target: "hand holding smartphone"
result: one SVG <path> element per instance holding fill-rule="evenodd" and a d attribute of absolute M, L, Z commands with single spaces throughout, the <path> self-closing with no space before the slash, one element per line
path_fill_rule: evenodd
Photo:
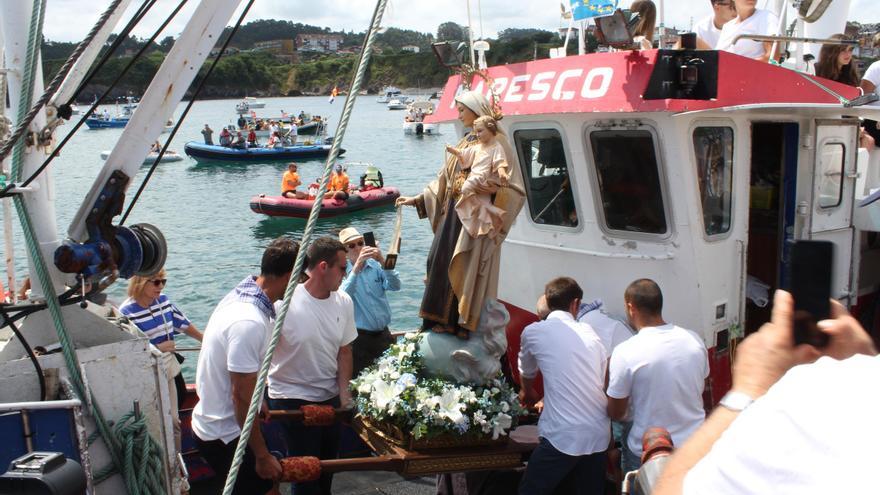
<path fill-rule="evenodd" d="M 373 232 L 369 231 L 371 232 L 366 232 L 363 234 L 364 244 L 371 247 L 376 247 L 375 237 L 374 236 Z"/>
<path fill-rule="evenodd" d="M 834 245 L 829 241 L 798 241 L 792 246 L 790 267 L 791 273 L 791 292 L 794 299 L 793 328 L 795 345 L 808 344 L 818 348 L 826 347 L 830 337 L 818 328 L 817 322 L 830 317 L 830 306 Z"/>

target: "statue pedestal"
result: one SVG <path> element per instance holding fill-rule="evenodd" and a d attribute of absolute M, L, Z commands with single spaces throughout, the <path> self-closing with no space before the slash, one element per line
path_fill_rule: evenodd
<path fill-rule="evenodd" d="M 352 427 L 367 444 L 381 457 L 397 460 L 394 471 L 404 476 L 421 476 L 444 473 L 484 470 L 514 469 L 522 466 L 524 457 L 533 450 L 537 443 L 525 442 L 521 443 L 511 439 L 502 442 L 489 440 L 488 444 L 483 438 L 459 437 L 459 444 L 455 445 L 444 437 L 421 441 L 412 439 L 397 438 L 396 435 L 366 421 L 359 416 L 352 421 Z M 482 440 L 483 444 L 473 442 Z"/>

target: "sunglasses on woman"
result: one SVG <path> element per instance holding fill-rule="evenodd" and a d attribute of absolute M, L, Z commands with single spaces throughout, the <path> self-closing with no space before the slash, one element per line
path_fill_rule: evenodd
<path fill-rule="evenodd" d="M 162 279 L 154 279 L 148 281 L 157 287 L 166 285 L 167 281 L 168 280 L 164 278 Z"/>
<path fill-rule="evenodd" d="M 350 243 L 346 245 L 346 246 L 348 250 L 352 250 L 356 248 L 356 247 L 360 247 L 364 246 L 364 242 L 365 241 L 361 240 L 359 241 Z"/>

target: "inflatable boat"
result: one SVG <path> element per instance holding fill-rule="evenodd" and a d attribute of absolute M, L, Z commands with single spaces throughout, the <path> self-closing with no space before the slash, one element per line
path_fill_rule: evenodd
<path fill-rule="evenodd" d="M 228 147 L 216 145 L 208 145 L 196 142 L 187 142 L 184 149 L 187 155 L 199 161 L 261 162 L 284 161 L 300 159 L 323 158 L 329 156 L 332 144 L 299 145 L 275 148 L 255 147 L 245 149 Z M 345 149 L 340 149 L 340 156 L 344 153 Z"/>
<path fill-rule="evenodd" d="M 387 186 L 368 190 L 352 192 L 347 200 L 324 199 L 319 218 L 328 218 L 377 207 L 392 205 L 401 194 L 396 187 Z M 278 196 L 259 195 L 250 199 L 250 207 L 252 211 L 269 216 L 307 218 L 311 210 L 314 199 L 295 199 Z"/>
<path fill-rule="evenodd" d="M 183 161 L 184 158 L 176 152 L 171 150 L 167 150 L 160 161 L 160 163 Z M 150 152 L 145 158 L 143 162 L 144 165 L 152 165 L 158 156 L 158 152 Z M 102 151 L 100 154 L 101 159 L 106 160 L 109 156 L 111 152 L 109 151 Z"/>

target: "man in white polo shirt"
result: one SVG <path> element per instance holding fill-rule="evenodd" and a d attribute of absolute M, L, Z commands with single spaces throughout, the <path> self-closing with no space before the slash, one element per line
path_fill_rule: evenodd
<path fill-rule="evenodd" d="M 566 276 L 550 281 L 545 288 L 545 296 L 550 312 L 546 319 L 527 326 L 522 334 L 519 361 L 523 400 L 529 406 L 540 400 L 534 387 L 534 380 L 539 370 L 543 374 L 544 394 L 544 406 L 539 422 L 539 445 L 531 455 L 519 491 L 520 495 L 549 494 L 557 490 L 564 493 L 591 494 L 602 495 L 604 488 L 606 453 L 610 438 L 610 423 L 605 411 L 607 400 L 603 391 L 606 373 L 607 359 L 603 344 L 590 327 L 575 320 L 583 294 L 576 281 Z"/>
<path fill-rule="evenodd" d="M 650 279 L 639 279 L 630 284 L 625 292 L 624 299 L 628 319 L 637 334 L 615 348 L 609 363 L 608 414 L 613 420 L 624 420 L 631 406 L 633 425 L 627 440 L 628 451 L 624 452 L 622 462 L 624 471 L 638 470 L 642 449 L 642 436 L 649 427 L 660 427 L 669 430 L 675 445 L 681 445 L 705 420 L 702 396 L 709 369 L 706 346 L 695 333 L 665 322 L 662 317 L 663 298 L 659 286 Z"/>
<path fill-rule="evenodd" d="M 205 330 L 196 373 L 196 389 L 199 400 L 192 414 L 192 428 L 199 451 L 218 477 L 226 479 L 250 403 L 271 330 L 270 325 L 276 315 L 272 303 L 282 297 L 289 280 L 298 249 L 298 244 L 288 239 L 278 238 L 267 247 L 262 257 L 260 276 L 246 278 L 221 301 L 211 316 Z M 277 459 L 269 453 L 258 426 L 251 430 L 247 449 L 239 470 L 233 494 L 240 495 L 265 494 L 273 488 L 273 481 L 281 477 L 281 467 Z"/>
<path fill-rule="evenodd" d="M 307 405 L 347 406 L 351 404 L 349 384 L 352 374 L 352 353 L 351 344 L 357 336 L 352 299 L 345 292 L 337 290 L 346 274 L 347 260 L 345 246 L 334 237 L 327 236 L 314 240 L 308 249 L 308 280 L 296 288 L 284 321 L 282 334 L 269 371 L 268 391 L 270 408 L 274 409 L 295 410 Z M 301 421 L 283 421 L 290 456 L 314 456 L 323 459 L 337 458 L 340 434 L 339 425 L 325 426 L 305 426 Z M 292 484 L 292 495 L 331 494 L 332 474 L 323 474 L 318 481 Z"/>

